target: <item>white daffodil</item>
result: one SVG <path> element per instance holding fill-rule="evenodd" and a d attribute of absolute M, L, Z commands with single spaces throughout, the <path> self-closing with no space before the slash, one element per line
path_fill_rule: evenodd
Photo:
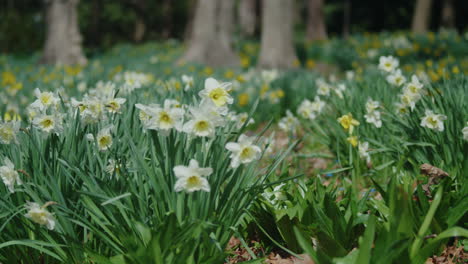
<path fill-rule="evenodd" d="M 422 91 L 423 87 L 423 84 L 421 83 L 416 75 L 412 75 L 411 82 L 407 83 L 404 88 L 404 93 L 416 95 L 420 95 Z"/>
<path fill-rule="evenodd" d="M 149 107 L 145 107 L 141 105 L 137 105 L 136 107 L 141 109 L 140 118 L 150 117 L 145 121 L 142 122 L 147 125 L 147 129 L 159 130 L 168 131 L 174 128 L 181 131 L 183 123 L 184 111 L 181 107 L 174 107 L 174 105 L 179 105 L 178 101 L 166 99 L 163 107 L 156 105 Z"/>
<path fill-rule="evenodd" d="M 194 85 L 194 80 L 192 76 L 182 75 L 181 80 L 182 78 L 182 81 L 185 86 L 184 85 L 184 90 L 187 91 L 191 89 Z"/>
<path fill-rule="evenodd" d="M 392 72 L 399 66 L 399 62 L 398 59 L 397 59 L 392 56 L 381 56 L 379 59 L 379 69 L 380 69 L 387 72 Z"/>
<path fill-rule="evenodd" d="M 101 99 L 97 98 L 86 98 L 81 102 L 76 102 L 72 103 L 77 106 L 79 108 L 82 122 L 86 124 L 94 124 L 106 119 L 105 111 L 106 109 L 106 105 Z"/>
<path fill-rule="evenodd" d="M 196 135 L 194 136 L 209 137 L 214 136 L 215 132 L 215 128 L 223 123 L 223 120 L 217 113 L 213 108 L 207 105 L 196 108 L 190 108 L 191 119 L 183 125 L 183 129 L 182 130 L 186 133 Z"/>
<path fill-rule="evenodd" d="M 419 124 L 423 127 L 426 127 L 440 132 L 444 130 L 444 125 L 443 121 L 447 119 L 448 118 L 444 115 L 440 114 L 434 114 L 432 110 L 427 110 L 425 111 L 425 115 L 421 120 L 421 124 Z"/>
<path fill-rule="evenodd" d="M 216 79 L 212 78 L 207 78 L 205 81 L 205 88 L 199 92 L 199 96 L 203 98 L 203 101 L 209 101 L 218 107 L 223 107 L 233 103 L 233 99 L 229 93 L 229 89 L 232 83 L 219 83 Z"/>
<path fill-rule="evenodd" d="M 336 88 L 334 89 L 333 90 L 337 96 L 341 99 L 343 99 L 344 98 L 343 93 L 346 89 L 346 86 L 343 84 L 338 84 Z"/>
<path fill-rule="evenodd" d="M 287 110 L 286 117 L 283 117 L 278 124 L 279 128 L 286 132 L 290 132 L 295 133 L 300 123 L 298 119 L 294 116 L 290 110 Z"/>
<path fill-rule="evenodd" d="M 107 107 L 107 111 L 110 113 L 120 113 L 121 108 L 122 106 L 126 101 L 126 99 L 122 98 L 114 98 L 106 101 L 105 106 Z"/>
<path fill-rule="evenodd" d="M 46 207 L 52 204 L 50 202 L 41 207 L 40 205 L 36 203 L 28 202 L 26 206 L 26 207 L 28 211 L 26 215 L 24 216 L 30 219 L 34 222 L 40 225 L 46 226 L 49 230 L 53 230 L 55 226 L 55 220 L 52 214 L 48 211 L 47 211 Z"/>
<path fill-rule="evenodd" d="M 402 85 L 406 82 L 406 77 L 403 75 L 402 74 L 400 69 L 397 69 L 389 75 L 388 74 L 387 78 L 386 78 L 389 83 L 393 85 L 398 87 Z"/>
<path fill-rule="evenodd" d="M 400 94 L 401 103 L 406 106 L 411 108 L 410 109 L 413 111 L 417 102 L 421 99 L 421 95 L 420 94 L 416 94 L 409 92 L 405 91 L 404 93 Z"/>
<path fill-rule="evenodd" d="M 380 107 L 380 103 L 377 101 L 375 101 L 370 98 L 368 98 L 368 99 L 365 106 L 366 106 L 366 111 L 368 112 L 372 112 L 376 110 Z"/>
<path fill-rule="evenodd" d="M 303 118 L 312 120 L 316 118 L 316 114 L 313 108 L 312 102 L 307 99 L 304 99 L 299 106 L 297 110 L 297 114 L 303 117 Z"/>
<path fill-rule="evenodd" d="M 175 184 L 174 189 L 176 192 L 185 191 L 188 193 L 191 193 L 195 191 L 201 191 L 210 192 L 210 186 L 208 180 L 204 177 L 211 175 L 213 171 L 212 168 L 200 168 L 197 160 L 191 159 L 188 167 L 183 165 L 175 166 L 173 170 L 177 180 Z"/>
<path fill-rule="evenodd" d="M 255 123 L 254 119 L 253 118 L 249 118 L 248 120 L 248 113 L 241 113 L 237 115 L 234 115 L 232 120 L 235 121 L 236 121 L 236 126 L 238 129 L 242 128 L 243 125 L 244 127 L 245 122 L 247 127 L 249 125 Z"/>
<path fill-rule="evenodd" d="M 396 108 L 395 112 L 400 115 L 404 115 L 408 113 L 409 112 L 408 107 L 409 106 L 403 103 L 397 102 L 395 104 L 395 108 Z"/>
<path fill-rule="evenodd" d="M 358 145 L 358 150 L 360 158 L 365 159 L 368 164 L 371 160 L 369 152 L 369 143 L 367 142 L 359 142 Z"/>
<path fill-rule="evenodd" d="M 374 110 L 376 111 L 369 112 L 363 116 L 366 118 L 366 122 L 369 123 L 373 124 L 375 127 L 380 128 L 382 125 L 381 116 L 380 111 Z"/>
<path fill-rule="evenodd" d="M 112 137 L 111 132 L 112 127 L 109 126 L 100 130 L 97 135 L 96 138 L 97 145 L 100 151 L 105 151 L 109 149 L 112 145 L 113 141 Z"/>
<path fill-rule="evenodd" d="M 3 144 L 18 143 L 17 140 L 17 135 L 19 132 L 20 127 L 22 122 L 18 121 L 2 122 L 0 120 L 0 143 Z"/>
<path fill-rule="evenodd" d="M 316 96 L 311 106 L 313 111 L 319 114 L 322 112 L 326 104 L 324 104 L 326 103 L 319 98 L 321 97 Z"/>
<path fill-rule="evenodd" d="M 462 129 L 463 139 L 467 141 L 468 141 L 468 123 L 467 121 L 467 126 L 466 126 Z"/>
<path fill-rule="evenodd" d="M 122 162 L 114 160 L 115 159 L 110 159 L 108 160 L 108 164 L 106 167 L 106 171 L 111 177 L 115 174 L 117 177 L 121 175 L 122 171 L 123 168 L 128 167 L 128 164 L 123 164 Z"/>
<path fill-rule="evenodd" d="M 355 75 L 354 71 L 350 70 L 349 70 L 347 71 L 346 72 L 346 79 L 349 80 L 353 80 L 355 76 Z"/>
<path fill-rule="evenodd" d="M 35 127 L 47 133 L 51 133 L 60 134 L 63 130 L 63 119 L 61 115 L 59 114 L 56 114 L 52 115 L 39 115 L 34 118 L 32 122 Z"/>
<path fill-rule="evenodd" d="M 254 138 L 241 134 L 239 138 L 237 143 L 235 142 L 230 142 L 226 144 L 226 148 L 231 152 L 230 159 L 231 157 L 231 167 L 236 168 L 241 164 L 246 164 L 259 159 L 261 155 L 261 150 L 259 146 L 253 145 Z"/>
<path fill-rule="evenodd" d="M 325 81 L 321 79 L 317 79 L 316 81 L 317 91 L 318 94 L 324 96 L 328 96 L 330 95 L 331 87 L 330 85 L 325 82 Z"/>
<path fill-rule="evenodd" d="M 39 88 L 34 89 L 34 93 L 36 97 L 36 101 L 31 104 L 31 107 L 38 109 L 41 111 L 45 111 L 48 107 L 57 105 L 59 101 L 59 98 L 55 97 L 55 95 L 51 92 L 41 92 Z"/>
<path fill-rule="evenodd" d="M 8 158 L 4 158 L 4 165 L 0 167 L 0 177 L 11 193 L 15 192 L 14 191 L 14 187 L 15 183 L 21 186 L 22 182 L 17 171 L 15 170 L 14 165 Z"/>

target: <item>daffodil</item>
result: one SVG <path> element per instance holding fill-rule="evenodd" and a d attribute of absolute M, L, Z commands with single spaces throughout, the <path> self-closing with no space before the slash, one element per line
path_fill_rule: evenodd
<path fill-rule="evenodd" d="M 180 103 L 178 101 L 166 99 L 163 107 L 156 105 L 150 107 L 146 107 L 141 105 L 136 105 L 136 107 L 143 111 L 140 114 L 140 119 L 148 117 L 144 122 L 147 127 L 147 129 L 160 130 L 167 132 L 171 129 L 181 130 L 182 129 L 184 113 L 185 111 L 180 107 Z"/>
<path fill-rule="evenodd" d="M 317 94 L 324 96 L 329 96 L 331 90 L 331 86 L 323 80 L 322 79 L 318 79 L 316 80 L 317 90 Z"/>
<path fill-rule="evenodd" d="M 3 144 L 18 143 L 17 140 L 17 135 L 19 132 L 20 127 L 22 122 L 18 121 L 2 122 L 0 120 L 0 143 Z"/>
<path fill-rule="evenodd" d="M 349 113 L 349 114 L 341 116 L 342 117 L 338 118 L 338 121 L 345 130 L 349 132 L 349 134 L 352 134 L 355 126 L 357 126 L 360 124 L 358 120 L 353 119 L 353 117 L 351 113 Z"/>
<path fill-rule="evenodd" d="M 463 139 L 467 141 L 468 141 L 468 123 L 467 121 L 467 126 L 466 126 L 462 129 Z"/>
<path fill-rule="evenodd" d="M 191 193 L 195 191 L 201 191 L 210 192 L 210 186 L 208 180 L 204 177 L 211 175 L 213 171 L 212 168 L 203 168 L 199 167 L 199 162 L 193 159 L 189 163 L 188 167 L 183 165 L 175 166 L 173 170 L 177 180 L 173 189 L 177 192 L 184 191 L 188 193 Z"/>
<path fill-rule="evenodd" d="M 191 118 L 188 122 L 184 124 L 182 130 L 186 133 L 202 137 L 210 137 L 214 136 L 216 127 L 222 124 L 224 120 L 222 118 L 216 110 L 208 104 L 209 105 L 205 105 L 198 107 L 194 107 L 190 108 L 190 112 Z"/>
<path fill-rule="evenodd" d="M 57 105 L 59 100 L 53 93 L 49 92 L 41 92 L 39 88 L 36 88 L 34 91 L 35 96 L 37 97 L 36 101 L 31 104 L 31 106 L 42 111 L 43 111 L 48 108 L 48 107 Z"/>
<path fill-rule="evenodd" d="M 444 130 L 444 125 L 443 121 L 447 119 L 448 118 L 444 115 L 440 114 L 435 114 L 430 110 L 426 110 L 425 112 L 425 116 L 421 119 L 421 123 L 419 124 L 423 127 L 426 127 L 440 132 Z"/>
<path fill-rule="evenodd" d="M 46 226 L 49 230 L 53 230 L 55 227 L 55 220 L 53 216 L 46 208 L 53 203 L 50 202 L 41 207 L 40 205 L 36 203 L 28 202 L 26 206 L 26 207 L 28 211 L 25 217 L 30 219 L 34 222 L 40 225 Z"/>
<path fill-rule="evenodd" d="M 367 142 L 359 142 L 358 145 L 358 150 L 360 158 L 365 159 L 368 164 L 371 160 L 369 152 L 369 143 Z"/>
<path fill-rule="evenodd" d="M 106 106 L 109 113 L 120 113 L 121 108 L 122 106 L 126 101 L 126 99 L 124 98 L 114 98 L 106 101 L 105 106 Z"/>
<path fill-rule="evenodd" d="M 354 147 L 356 147 L 358 144 L 358 137 L 356 136 L 351 136 L 347 138 L 347 141 Z"/>
<path fill-rule="evenodd" d="M 403 75 L 402 74 L 400 69 L 397 69 L 389 75 L 388 74 L 387 78 L 386 78 L 389 83 L 393 85 L 398 87 L 402 85 L 406 82 L 406 77 Z"/>
<path fill-rule="evenodd" d="M 34 118 L 32 122 L 35 127 L 47 133 L 51 133 L 60 134 L 63 130 L 63 119 L 61 115 L 57 113 L 58 114 L 50 115 L 39 115 Z"/>
<path fill-rule="evenodd" d="M 416 95 L 420 95 L 423 88 L 423 84 L 421 83 L 416 75 L 412 75 L 412 77 L 411 82 L 407 83 L 405 87 L 404 88 L 404 93 Z"/>
<path fill-rule="evenodd" d="M 230 142 L 226 144 L 226 148 L 231 152 L 230 159 L 231 157 L 231 167 L 236 168 L 241 164 L 246 164 L 259 159 L 261 154 L 261 149 L 257 146 L 253 144 L 253 138 L 243 134 L 239 137 L 238 142 Z"/>
<path fill-rule="evenodd" d="M 286 115 L 286 116 L 281 119 L 278 125 L 280 129 L 281 129 L 286 132 L 289 132 L 296 133 L 300 123 L 298 119 L 294 116 L 290 110 L 287 110 Z"/>
<path fill-rule="evenodd" d="M 109 149 L 112 145 L 113 141 L 111 133 L 111 128 L 113 128 L 109 126 L 100 130 L 97 135 L 96 138 L 97 145 L 100 151 L 105 151 Z"/>
<path fill-rule="evenodd" d="M 393 72 L 399 65 L 399 63 L 398 59 L 397 59 L 392 56 L 381 56 L 379 59 L 379 69 L 380 69 L 387 72 Z"/>
<path fill-rule="evenodd" d="M 7 187 L 12 194 L 14 191 L 14 185 L 16 184 L 21 186 L 22 182 L 17 171 L 15 170 L 14 165 L 8 158 L 4 158 L 4 165 L 0 167 L 0 177 L 3 181 L 3 182 Z"/>
<path fill-rule="evenodd" d="M 218 107 L 223 107 L 233 103 L 233 99 L 229 93 L 229 88 L 231 85 L 231 83 L 219 83 L 216 79 L 212 78 L 205 79 L 205 88 L 198 93 L 204 99 L 202 100 L 211 102 Z"/>
<path fill-rule="evenodd" d="M 312 120 L 316 118 L 316 114 L 312 106 L 312 102 L 307 99 L 304 99 L 299 106 L 297 110 L 298 115 L 302 116 L 303 118 Z"/>
<path fill-rule="evenodd" d="M 192 76 L 182 75 L 181 80 L 182 78 L 182 81 L 185 86 L 184 85 L 184 90 L 187 91 L 193 87 L 194 85 L 194 80 Z"/>

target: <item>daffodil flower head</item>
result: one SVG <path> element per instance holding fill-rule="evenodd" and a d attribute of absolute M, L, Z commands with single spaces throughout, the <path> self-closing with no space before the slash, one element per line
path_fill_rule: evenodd
<path fill-rule="evenodd" d="M 225 121 L 217 111 L 217 108 L 212 107 L 210 104 L 205 104 L 198 107 L 194 107 L 190 108 L 190 112 L 191 118 L 188 122 L 184 124 L 182 130 L 186 133 L 202 137 L 210 137 L 214 136 L 216 127 L 222 125 Z"/>
<path fill-rule="evenodd" d="M 63 118 L 61 114 L 57 113 L 52 115 L 48 115 L 42 114 L 35 117 L 32 122 L 35 127 L 45 132 L 50 134 L 51 133 L 60 134 L 63 130 Z"/>
<path fill-rule="evenodd" d="M 360 124 L 358 120 L 353 119 L 353 117 L 351 113 L 346 114 L 348 115 L 344 115 L 339 118 L 338 117 L 338 121 L 345 130 L 349 132 L 349 134 L 352 134 L 355 126 L 357 126 Z"/>
<path fill-rule="evenodd" d="M 379 59 L 379 69 L 380 69 L 387 72 L 393 72 L 399 65 L 399 63 L 398 59 L 397 59 L 392 56 L 381 56 Z"/>
<path fill-rule="evenodd" d="M 444 131 L 444 125 L 443 121 L 447 119 L 448 118 L 444 115 L 440 114 L 435 114 L 430 110 L 426 110 L 425 112 L 425 116 L 421 118 L 421 124 L 419 124 L 423 127 L 429 128 L 440 132 Z"/>
<path fill-rule="evenodd" d="M 20 125 L 21 127 L 21 123 L 20 121 L 16 121 L 4 122 L 0 121 L 0 144 L 5 144 L 18 143 L 17 140 L 17 134 L 19 133 Z"/>
<path fill-rule="evenodd" d="M 210 192 L 210 186 L 208 180 L 204 177 L 211 175 L 213 171 L 212 168 L 203 168 L 199 167 L 199 162 L 193 159 L 189 163 L 188 167 L 183 165 L 175 166 L 173 169 L 175 175 L 177 179 L 174 189 L 177 192 L 184 191 L 188 193 L 191 193 L 195 191 L 201 191 Z"/>
<path fill-rule="evenodd" d="M 104 128 L 99 131 L 96 137 L 96 142 L 98 147 L 100 151 L 105 151 L 109 149 L 112 146 L 113 140 L 111 133 L 112 126 L 109 126 Z"/>
<path fill-rule="evenodd" d="M 14 165 L 8 158 L 4 158 L 4 165 L 0 167 L 0 177 L 11 193 L 15 192 L 14 191 L 14 185 L 16 184 L 21 186 L 22 182 L 17 171 L 15 170 Z"/>
<path fill-rule="evenodd" d="M 216 79 L 212 78 L 205 79 L 205 88 L 198 94 L 204 99 L 202 100 L 207 100 L 213 103 L 218 107 L 223 107 L 229 104 L 233 104 L 233 99 L 229 93 L 229 89 L 232 83 L 219 83 Z"/>
<path fill-rule="evenodd" d="M 57 104 L 59 100 L 52 92 L 41 92 L 39 88 L 34 89 L 34 93 L 36 97 L 36 101 L 31 104 L 31 106 L 38 109 L 42 111 L 46 110 L 48 107 L 57 105 Z"/>
<path fill-rule="evenodd" d="M 356 136 L 351 136 L 347 138 L 347 141 L 354 147 L 356 147 L 358 144 L 358 137 Z"/>
<path fill-rule="evenodd" d="M 41 207 L 39 204 L 31 202 L 26 203 L 26 207 L 28 211 L 25 217 L 30 219 L 34 222 L 40 225 L 46 226 L 49 230 L 53 230 L 55 227 L 55 220 L 52 214 L 46 208 L 50 205 L 55 203 L 49 202 L 45 204 Z"/>
<path fill-rule="evenodd" d="M 243 134 L 239 137 L 238 142 L 230 142 L 226 144 L 226 148 L 231 152 L 230 159 L 231 157 L 231 167 L 236 168 L 241 164 L 246 164 L 259 159 L 261 155 L 261 149 L 257 146 L 252 144 L 254 139 Z"/>

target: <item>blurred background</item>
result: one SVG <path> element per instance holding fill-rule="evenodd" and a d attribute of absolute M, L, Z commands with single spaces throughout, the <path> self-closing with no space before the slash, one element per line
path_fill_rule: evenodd
<path fill-rule="evenodd" d="M 414 25 L 417 13 L 422 11 L 425 30 L 436 31 L 442 27 L 453 28 L 460 32 L 465 31 L 468 20 L 468 0 L 386 0 L 382 1 L 370 0 L 283 0 L 294 2 L 293 18 L 295 39 L 305 38 L 314 20 L 309 18 L 313 12 L 322 12 L 326 30 L 326 36 L 330 37 L 365 32 L 411 30 Z M 85 53 L 89 54 L 122 43 L 138 43 L 159 40 L 174 39 L 183 41 L 190 36 L 197 4 L 197 0 L 82 0 L 76 5 L 79 28 Z M 47 6 L 58 0 L 0 0 L 0 53 L 26 54 L 42 49 L 46 36 Z M 262 0 L 233 0 L 233 6 L 225 12 L 232 14 L 232 31 L 235 38 L 260 39 L 262 14 L 264 10 Z"/>

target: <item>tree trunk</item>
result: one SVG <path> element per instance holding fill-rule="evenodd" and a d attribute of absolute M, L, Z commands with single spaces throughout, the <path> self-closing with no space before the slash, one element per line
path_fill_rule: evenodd
<path fill-rule="evenodd" d="M 345 0 L 344 12 L 343 23 L 343 36 L 346 40 L 349 37 L 350 33 L 350 27 L 351 21 L 350 23 L 351 13 L 351 0 Z"/>
<path fill-rule="evenodd" d="M 240 0 L 238 8 L 238 16 L 241 34 L 244 36 L 251 37 L 255 34 L 256 24 L 256 0 Z"/>
<path fill-rule="evenodd" d="M 297 59 L 293 42 L 293 24 L 294 0 L 263 0 L 261 44 L 258 67 L 265 68 L 270 68 L 281 69 L 293 67 L 295 62 Z"/>
<path fill-rule="evenodd" d="M 61 64 L 65 65 L 76 64 L 86 64 L 87 61 L 83 53 L 81 45 L 82 39 L 79 31 L 78 20 L 77 7 L 79 0 L 46 0 L 46 23 L 47 27 L 46 40 L 43 55 L 39 62 L 51 64 Z"/>
<path fill-rule="evenodd" d="M 455 12 L 454 7 L 453 0 L 444 0 L 443 3 L 441 19 L 441 26 L 445 28 L 454 28 L 455 26 Z"/>
<path fill-rule="evenodd" d="M 188 49 L 179 61 L 179 63 L 186 62 L 192 62 L 204 64 L 212 66 L 237 66 L 240 62 L 237 56 L 231 46 L 231 37 L 233 17 L 234 0 L 199 0 L 196 9 L 193 23 L 193 27 Z"/>
<path fill-rule="evenodd" d="M 136 18 L 134 28 L 133 39 L 135 43 L 139 43 L 143 40 L 146 33 L 147 26 L 146 25 L 146 7 L 147 5 L 146 0 L 134 0 L 130 3 L 134 9 L 136 14 Z"/>
<path fill-rule="evenodd" d="M 412 23 L 412 32 L 418 34 L 425 33 L 428 31 L 429 27 L 429 23 L 431 11 L 431 8 L 432 0 L 417 0 L 413 16 Z"/>
<path fill-rule="evenodd" d="M 307 29 L 307 38 L 309 41 L 318 40 L 322 40 L 327 39 L 326 25 L 325 24 L 323 10 L 324 0 L 308 0 L 308 6 Z"/>

